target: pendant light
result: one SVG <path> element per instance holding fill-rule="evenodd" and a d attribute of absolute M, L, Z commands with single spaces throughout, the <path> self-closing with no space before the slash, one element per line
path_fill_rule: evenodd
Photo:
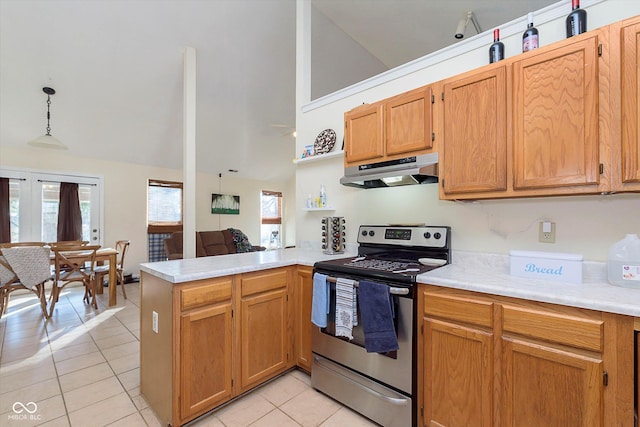
<path fill-rule="evenodd" d="M 28 142 L 29 145 L 45 148 L 49 148 L 60 149 L 66 150 L 68 147 L 61 142 L 50 134 L 51 129 L 50 124 L 50 105 L 51 103 L 50 96 L 55 94 L 55 90 L 49 87 L 43 87 L 43 92 L 47 94 L 47 121 L 46 134 L 38 137 L 33 140 Z"/>

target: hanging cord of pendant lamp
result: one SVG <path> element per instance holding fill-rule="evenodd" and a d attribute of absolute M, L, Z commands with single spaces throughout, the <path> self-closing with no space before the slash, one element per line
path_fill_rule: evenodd
<path fill-rule="evenodd" d="M 51 101 L 51 95 L 56 94 L 55 90 L 49 87 L 43 87 L 43 92 L 47 94 L 47 121 L 46 134 L 38 137 L 28 143 L 30 145 L 44 148 L 48 148 L 61 149 L 66 150 L 68 147 L 56 138 L 51 135 L 51 130 L 50 121 L 51 115 L 50 111 Z"/>

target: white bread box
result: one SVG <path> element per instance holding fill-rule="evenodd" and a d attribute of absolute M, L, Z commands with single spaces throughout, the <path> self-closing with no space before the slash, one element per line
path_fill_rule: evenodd
<path fill-rule="evenodd" d="M 514 276 L 536 279 L 574 283 L 582 284 L 583 278 L 583 255 L 579 254 L 512 250 L 510 253 L 510 274 Z"/>

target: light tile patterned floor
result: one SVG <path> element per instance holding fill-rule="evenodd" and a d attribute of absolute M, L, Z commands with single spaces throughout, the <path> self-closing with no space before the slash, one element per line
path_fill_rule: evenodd
<path fill-rule="evenodd" d="M 85 427 L 114 425 L 121 426 L 161 426 L 140 393 L 139 380 L 139 283 L 126 284 L 128 300 L 124 300 L 119 292 L 117 306 L 108 308 L 106 292 L 98 298 L 99 309 L 95 310 L 82 301 L 83 291 L 81 287 L 67 287 L 56 306 L 54 314 L 48 322 L 44 321 L 34 294 L 12 293 L 8 311 L 0 320 L 0 426 L 74 426 Z M 377 425 L 310 388 L 310 377 L 301 371 L 292 371 L 222 408 L 191 423 L 190 426 L 207 427 L 300 427 L 361 427 Z"/>

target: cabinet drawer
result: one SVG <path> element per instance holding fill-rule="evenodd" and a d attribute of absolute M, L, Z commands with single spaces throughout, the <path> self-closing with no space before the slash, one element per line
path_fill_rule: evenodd
<path fill-rule="evenodd" d="M 180 291 L 181 311 L 184 311 L 231 299 L 232 291 L 232 281 L 228 279 L 224 279 L 219 281 L 204 283 L 187 287 Z"/>
<path fill-rule="evenodd" d="M 284 269 L 278 269 L 274 270 L 270 270 L 244 275 L 241 280 L 241 295 L 242 297 L 270 290 L 282 288 L 287 286 L 287 282 L 288 270 Z"/>
<path fill-rule="evenodd" d="M 508 305 L 503 305 L 503 332 L 509 332 L 560 344 L 599 352 L 603 351 L 603 330 L 604 322 L 600 320 L 582 318 Z"/>
<path fill-rule="evenodd" d="M 441 295 L 437 293 L 424 292 L 424 315 L 433 316 L 486 327 L 492 327 L 493 319 L 493 303 L 476 299 L 462 297 Z"/>

